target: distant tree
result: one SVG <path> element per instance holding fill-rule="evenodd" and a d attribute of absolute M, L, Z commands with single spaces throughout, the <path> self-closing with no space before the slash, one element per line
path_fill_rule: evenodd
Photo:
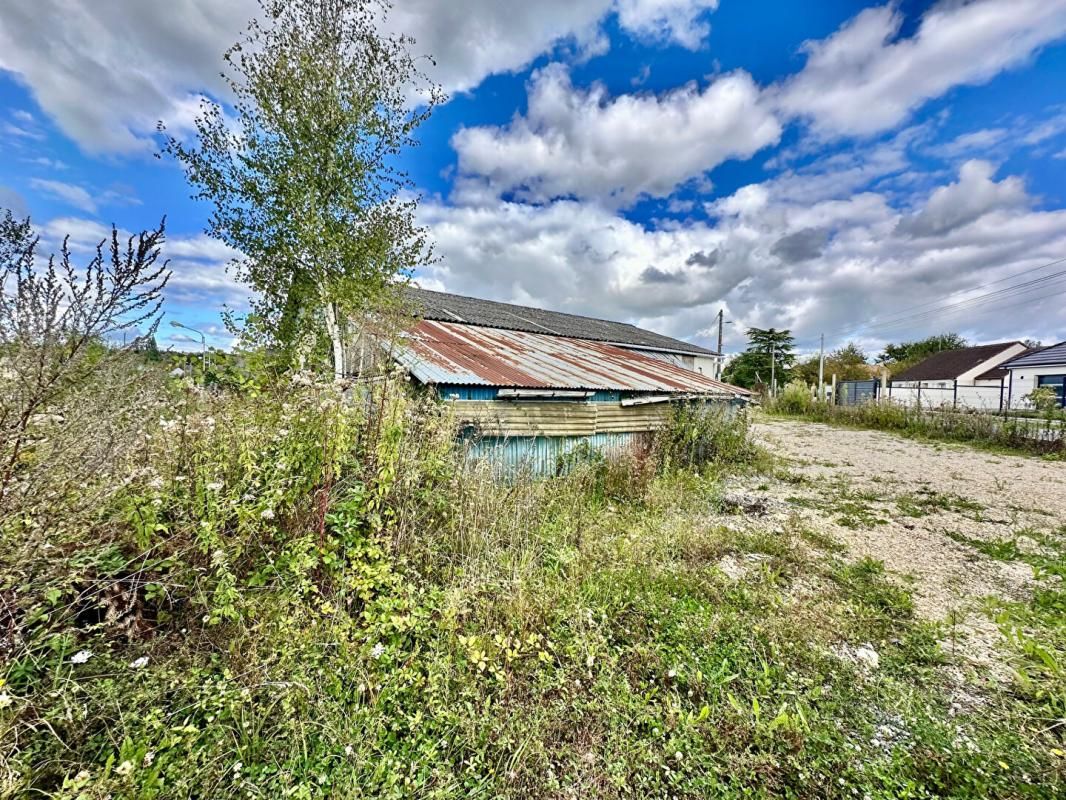
<path fill-rule="evenodd" d="M 946 333 L 928 337 L 921 340 L 887 345 L 877 359 L 878 363 L 883 364 L 894 374 L 906 369 L 924 360 L 937 352 L 961 349 L 968 346 L 967 341 L 957 333 Z"/>
<path fill-rule="evenodd" d="M 790 330 L 748 328 L 747 333 L 749 343 L 747 349 L 732 360 L 726 368 L 725 379 L 730 382 L 741 387 L 750 388 L 760 383 L 769 384 L 772 372 L 779 386 L 788 382 L 791 369 L 795 362 L 795 341 Z"/>
<path fill-rule="evenodd" d="M 1034 350 L 1042 348 L 1042 341 L 1028 338 L 1023 340 L 1022 339 L 1022 344 L 1029 349 Z"/>
<path fill-rule="evenodd" d="M 432 257 L 425 230 L 416 224 L 412 181 L 395 165 L 398 154 L 415 143 L 413 133 L 443 97 L 438 87 L 427 80 L 409 50 L 411 39 L 378 32 L 389 5 L 378 0 L 259 0 L 265 21 L 252 21 L 242 39 L 223 55 L 228 68 L 224 76 L 234 101 L 232 118 L 219 103 L 204 101 L 196 124 L 197 140 L 193 146 L 169 135 L 164 149 L 181 163 L 197 197 L 214 203 L 207 231 L 244 254 L 235 263 L 237 274 L 257 292 L 244 333 L 301 359 L 310 341 L 327 331 L 336 375 L 345 372 L 345 344 L 352 315 L 372 312 L 394 282 Z"/>
<path fill-rule="evenodd" d="M 825 356 L 824 377 L 827 382 L 834 373 L 838 380 L 861 380 L 869 377 L 869 366 L 866 354 L 858 344 L 850 342 Z M 808 384 L 817 384 L 819 372 L 819 357 L 815 355 L 798 364 L 793 372 L 793 378 L 801 380 Z"/>

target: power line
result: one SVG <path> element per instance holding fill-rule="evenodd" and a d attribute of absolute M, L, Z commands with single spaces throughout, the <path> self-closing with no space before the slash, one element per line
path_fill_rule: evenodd
<path fill-rule="evenodd" d="M 894 327 L 903 324 L 913 324 L 935 316 L 980 305 L 990 300 L 1024 294 L 1033 290 L 1045 288 L 1044 284 L 1066 275 L 1066 269 L 1043 277 L 943 306 L 938 306 L 943 300 L 952 296 L 1003 283 L 1009 280 L 1066 262 L 1065 257 L 983 284 L 955 291 L 940 299 L 910 307 L 906 312 L 891 314 L 886 317 L 874 317 L 861 324 L 832 332 L 830 336 L 841 337 L 856 333 Z M 816 340 L 804 340 L 803 344 L 813 344 Z M 923 312 L 918 309 L 929 309 Z"/>

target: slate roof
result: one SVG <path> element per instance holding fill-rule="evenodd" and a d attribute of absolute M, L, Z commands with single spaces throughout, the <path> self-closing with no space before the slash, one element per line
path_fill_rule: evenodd
<path fill-rule="evenodd" d="M 1009 348 L 1019 344 L 1019 342 L 1004 342 L 940 352 L 892 377 L 893 382 L 936 380 L 953 380 L 978 366 Z"/>
<path fill-rule="evenodd" d="M 1034 367 L 1066 365 L 1066 342 L 1062 342 L 1048 347 L 1028 351 L 1006 362 L 1002 366 L 1008 369 L 1012 369 L 1024 367 Z"/>
<path fill-rule="evenodd" d="M 427 320 L 460 323 L 482 327 L 566 337 L 614 344 L 621 346 L 708 356 L 716 355 L 714 351 L 625 323 L 427 290 L 407 286 L 405 290 L 416 314 Z"/>

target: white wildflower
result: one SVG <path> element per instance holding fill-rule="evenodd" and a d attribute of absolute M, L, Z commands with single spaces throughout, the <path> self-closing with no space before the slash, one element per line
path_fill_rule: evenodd
<path fill-rule="evenodd" d="M 273 509 L 267 508 L 260 513 L 260 517 L 265 520 L 271 520 L 275 519 L 275 513 Z"/>
<path fill-rule="evenodd" d="M 129 665 L 131 669 L 141 669 L 147 665 L 149 660 L 147 656 L 141 656 L 130 663 Z"/>
<path fill-rule="evenodd" d="M 223 484 L 220 482 L 211 482 L 206 485 L 206 487 L 209 491 L 216 492 L 220 491 L 223 487 Z"/>
<path fill-rule="evenodd" d="M 232 768 L 234 773 L 238 774 L 243 770 L 243 765 L 241 761 L 236 761 Z"/>
<path fill-rule="evenodd" d="M 73 655 L 70 660 L 73 664 L 82 664 L 87 662 L 94 654 L 89 650 L 81 650 Z"/>
<path fill-rule="evenodd" d="M 155 758 L 155 753 L 152 751 L 147 751 L 145 755 L 142 762 L 142 766 L 146 767 L 150 766 L 153 762 Z"/>
<path fill-rule="evenodd" d="M 350 745 L 346 745 L 344 749 L 344 751 L 347 756 L 351 756 L 354 752 L 354 748 Z"/>
<path fill-rule="evenodd" d="M 130 774 L 134 769 L 134 764 L 128 760 L 124 760 L 116 769 L 116 774 L 123 776 Z"/>
<path fill-rule="evenodd" d="M 383 643 L 378 642 L 373 646 L 371 653 L 372 657 L 376 659 L 380 658 L 383 654 L 385 650 Z"/>
<path fill-rule="evenodd" d="M 6 692 L 0 692 L 0 709 L 7 708 L 13 704 L 13 698 Z"/>

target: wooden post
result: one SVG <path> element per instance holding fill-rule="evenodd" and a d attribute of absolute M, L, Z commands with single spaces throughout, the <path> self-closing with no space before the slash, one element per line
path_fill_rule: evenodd
<path fill-rule="evenodd" d="M 832 405 L 835 405 L 837 401 L 837 377 L 835 373 L 832 376 L 831 385 L 832 387 L 831 392 L 832 396 L 830 401 Z"/>

